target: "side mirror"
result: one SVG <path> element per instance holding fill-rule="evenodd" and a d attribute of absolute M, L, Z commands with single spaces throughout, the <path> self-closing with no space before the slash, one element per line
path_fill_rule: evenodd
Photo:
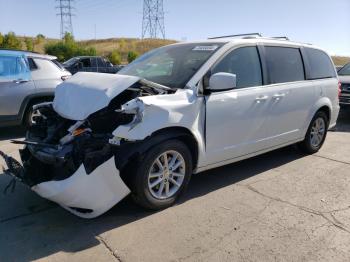
<path fill-rule="evenodd" d="M 229 90 L 233 89 L 237 87 L 237 83 L 236 74 L 227 73 L 221 72 L 217 73 L 216 73 L 210 77 L 209 82 L 209 87 L 208 85 L 207 89 L 213 92 L 218 91 L 222 91 Z"/>
<path fill-rule="evenodd" d="M 83 63 L 82 62 L 78 62 L 77 67 L 78 69 L 82 69 L 83 67 Z"/>

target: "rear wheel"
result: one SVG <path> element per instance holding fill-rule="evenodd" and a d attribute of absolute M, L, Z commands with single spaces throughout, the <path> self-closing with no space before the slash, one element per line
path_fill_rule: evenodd
<path fill-rule="evenodd" d="M 298 144 L 300 149 L 304 152 L 310 154 L 312 154 L 318 152 L 322 146 L 325 140 L 327 134 L 328 128 L 328 118 L 326 114 L 322 111 L 318 111 L 312 120 L 310 124 L 306 135 L 304 141 Z"/>
<path fill-rule="evenodd" d="M 191 153 L 185 144 L 178 140 L 170 140 L 157 145 L 156 145 L 146 152 L 135 171 L 133 191 L 133 194 L 135 201 L 144 207 L 155 210 L 165 208 L 172 205 L 186 188 L 190 179 L 192 171 L 192 160 Z"/>

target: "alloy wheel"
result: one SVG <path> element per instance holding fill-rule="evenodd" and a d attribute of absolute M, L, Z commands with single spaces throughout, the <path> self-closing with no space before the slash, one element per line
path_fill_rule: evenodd
<path fill-rule="evenodd" d="M 148 188 L 153 197 L 157 199 L 166 199 L 171 197 L 176 194 L 179 190 L 184 181 L 186 168 L 185 161 L 183 157 L 179 152 L 172 150 L 163 153 L 157 157 L 151 166 L 148 176 Z"/>
<path fill-rule="evenodd" d="M 311 146 L 315 148 L 319 147 L 323 141 L 325 135 L 326 129 L 326 125 L 325 120 L 321 117 L 319 117 L 315 119 L 311 128 L 310 137 Z"/>

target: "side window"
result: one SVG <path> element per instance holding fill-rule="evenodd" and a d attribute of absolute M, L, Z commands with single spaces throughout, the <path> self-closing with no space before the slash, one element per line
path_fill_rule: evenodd
<path fill-rule="evenodd" d="M 97 61 L 98 67 L 105 67 L 106 66 L 102 58 L 97 58 Z"/>
<path fill-rule="evenodd" d="M 91 67 L 97 67 L 97 58 L 93 57 L 92 59 L 91 57 Z"/>
<path fill-rule="evenodd" d="M 0 55 L 0 79 L 28 79 L 30 78 L 30 74 L 27 63 L 24 57 L 16 56 L 14 56 Z"/>
<path fill-rule="evenodd" d="M 81 59 L 80 61 L 83 65 L 83 67 L 91 67 L 91 65 L 90 58 L 83 58 L 85 59 Z"/>
<path fill-rule="evenodd" d="M 270 83 L 274 84 L 277 83 L 282 83 L 296 81 L 300 81 L 305 80 L 305 75 L 303 61 L 301 55 L 300 50 L 296 48 L 280 47 L 265 47 L 266 61 L 269 74 L 270 78 Z"/>
<path fill-rule="evenodd" d="M 261 65 L 259 55 L 256 47 L 243 47 L 235 50 L 230 53 L 225 57 L 212 69 L 211 73 L 214 74 L 220 72 L 224 72 L 229 73 L 236 74 L 237 80 L 237 88 L 242 88 L 249 87 L 258 86 L 262 85 L 262 76 Z"/>
<path fill-rule="evenodd" d="M 335 77 L 336 73 L 333 65 L 328 55 L 322 51 L 320 50 L 309 48 L 305 48 L 306 53 L 308 60 L 310 68 L 310 74 L 309 79 L 311 80 L 315 79 L 328 78 Z"/>
<path fill-rule="evenodd" d="M 28 58 L 29 67 L 31 71 L 38 69 L 38 68 L 36 64 L 32 58 Z"/>

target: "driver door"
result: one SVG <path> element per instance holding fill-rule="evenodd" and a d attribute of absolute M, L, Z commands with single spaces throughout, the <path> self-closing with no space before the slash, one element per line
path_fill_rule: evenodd
<path fill-rule="evenodd" d="M 236 49 L 227 54 L 211 71 L 212 75 L 219 72 L 224 72 L 236 74 L 237 80 L 237 87 L 231 90 L 218 92 L 213 92 L 206 97 L 206 140 L 207 160 L 209 164 L 213 164 L 223 161 L 232 159 L 264 149 L 265 129 L 266 114 L 269 106 L 269 95 L 267 90 L 263 85 L 262 71 L 259 54 L 256 46 L 248 46 Z"/>

